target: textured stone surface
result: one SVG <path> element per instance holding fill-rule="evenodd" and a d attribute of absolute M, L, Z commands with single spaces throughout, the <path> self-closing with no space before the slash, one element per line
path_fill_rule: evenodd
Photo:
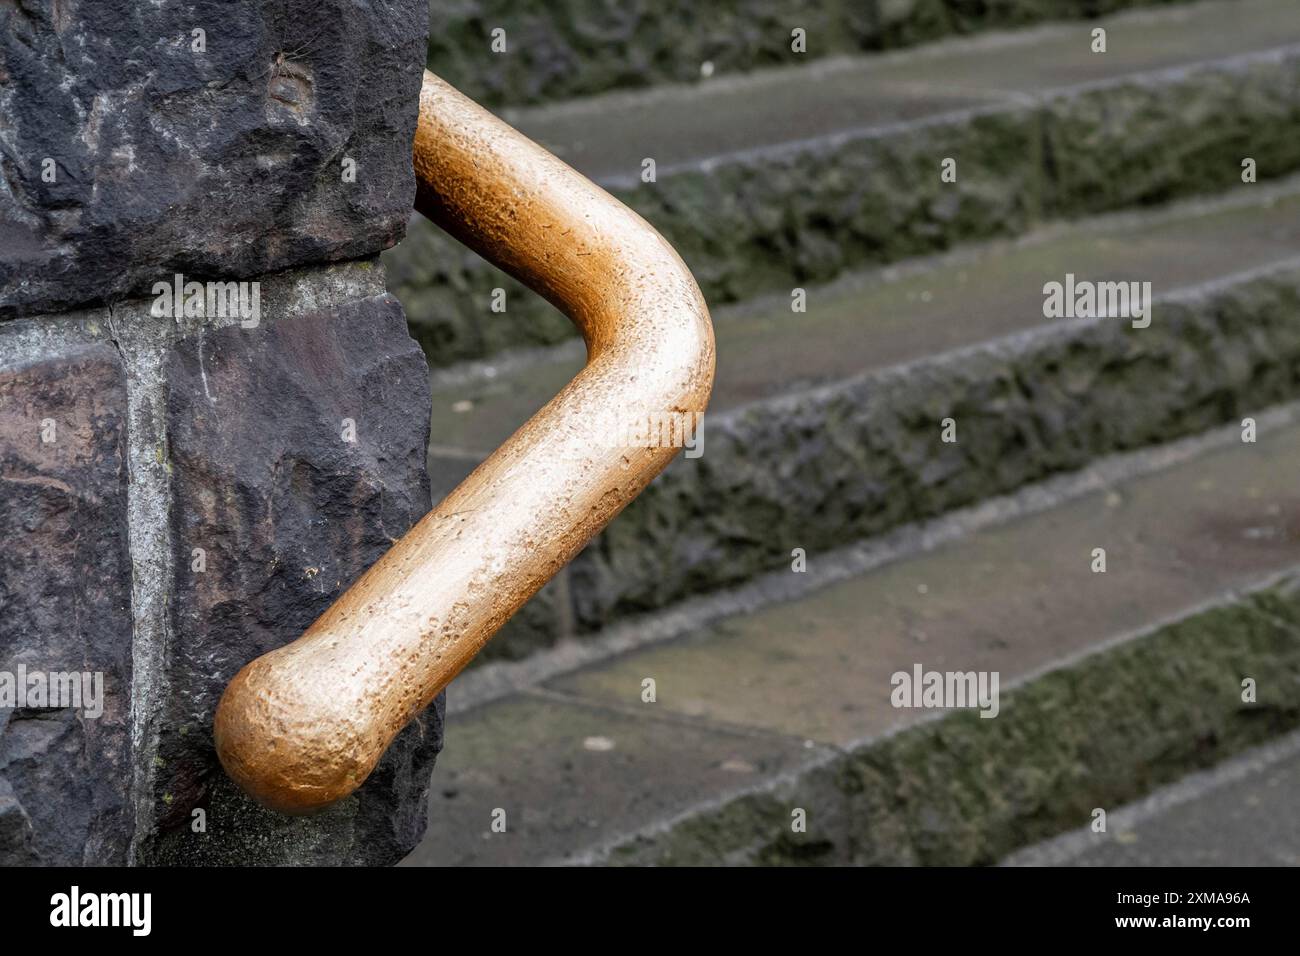
<path fill-rule="evenodd" d="M 578 629 L 593 629 L 622 614 L 659 607 L 690 593 L 734 583 L 789 561 L 790 544 L 823 550 L 956 508 L 1087 463 L 1103 454 L 1170 440 L 1249 414 L 1300 393 L 1300 274 L 1249 282 L 1185 301 L 1156 304 L 1159 319 L 1140 331 L 1112 319 L 1069 325 L 969 353 L 959 353 L 706 420 L 704 456 L 677 460 L 570 567 Z M 941 444 L 938 424 L 949 416 L 959 422 L 959 442 Z"/>
<path fill-rule="evenodd" d="M 787 564 L 790 546 L 831 548 L 1000 493 L 1111 452 L 1188 434 L 1296 395 L 1300 342 L 1287 312 L 1295 307 L 1299 276 L 1246 282 L 1242 275 L 1264 266 L 1288 268 L 1300 254 L 1295 185 L 1246 187 L 1229 203 L 1193 203 L 1156 214 L 1104 218 L 1014 243 L 991 243 L 901 274 L 874 274 L 810 293 L 808 313 L 793 316 L 784 297 L 717 315 L 719 376 L 706 426 L 703 458 L 676 461 L 569 569 L 568 592 L 576 608 L 566 617 L 556 601 L 512 622 L 487 648 L 492 657 L 514 657 L 547 643 Z M 432 453 L 429 466 L 440 489 L 453 484 L 561 387 L 582 364 L 576 351 L 465 383 L 449 377 L 434 389 L 434 429 L 442 443 L 472 453 L 470 462 Z M 1138 331 L 1115 319 L 1095 324 L 1042 318 L 1042 285 L 1068 272 L 1095 278 L 1142 277 L 1159 297 L 1212 279 L 1236 285 L 1218 296 L 1198 294 L 1183 303 L 1156 304 L 1152 327 Z M 958 445 L 939 443 L 939 422 L 950 415 L 958 421 Z"/>
<path fill-rule="evenodd" d="M 401 306 L 390 296 L 378 295 L 273 321 L 254 331 L 234 326 L 186 336 L 175 344 L 168 359 L 167 452 L 174 492 L 171 533 L 175 574 L 165 709 L 159 722 L 155 780 L 159 837 L 145 855 L 153 862 L 393 863 L 408 851 L 423 833 L 425 792 L 442 733 L 442 699 L 401 734 L 360 791 L 318 817 L 288 818 L 262 810 L 235 791 L 218 766 L 211 742 L 211 716 L 228 680 L 249 660 L 296 637 L 430 507 L 424 455 L 429 429 L 419 409 L 428 409 L 427 372 L 423 356 L 407 334 Z M 196 806 L 207 810 L 208 833 L 195 835 L 189 826 Z M 355 422 L 355 443 L 344 439 L 345 418 Z M 195 549 L 203 549 L 204 571 L 194 571 Z"/>
<path fill-rule="evenodd" d="M 121 0 L 0 4 L 0 277 L 0 316 L 65 308 L 149 292 L 152 283 L 174 273 L 238 278 L 297 265 L 365 256 L 400 240 L 414 195 L 411 149 L 427 25 L 426 4 L 410 0 L 310 0 L 232 4 L 213 0 L 163 5 Z M 344 182 L 344 159 L 356 160 L 355 182 Z M 194 51 L 194 29 L 204 30 L 205 52 Z M 45 181 L 46 159 L 53 160 L 54 182 Z"/>
<path fill-rule="evenodd" d="M 612 4 L 599 0 L 463 0 L 457 3 L 431 3 L 429 67 L 473 97 L 492 103 L 520 103 L 605 92 L 611 89 L 700 79 L 702 63 L 709 62 L 718 74 L 795 63 L 835 54 L 907 46 L 948 35 L 1062 19 L 1095 16 L 1126 8 L 1176 2 L 1180 0 L 917 0 L 734 0 L 702 8 L 690 0 L 633 0 Z M 808 38 L 806 55 L 791 52 L 791 30 L 802 26 Z M 507 54 L 492 53 L 489 40 L 494 28 L 507 30 Z"/>
<path fill-rule="evenodd" d="M 595 835 L 641 828 L 678 808 L 752 781 L 758 772 L 778 773 L 806 762 L 810 754 L 798 740 L 738 732 L 727 727 L 687 726 L 680 721 L 653 719 L 647 706 L 638 702 L 636 684 L 628 688 L 629 705 L 642 711 L 523 695 L 467 715 L 451 717 L 455 745 L 440 762 L 430 798 L 431 818 L 428 838 L 402 863 L 416 866 L 526 865 L 565 860 L 585 849 Z M 506 811 L 506 833 L 491 832 L 495 808 Z"/>
<path fill-rule="evenodd" d="M 943 116 L 964 107 L 1003 106 L 1055 97 L 1086 84 L 1099 89 L 1147 75 L 1186 70 L 1300 43 L 1300 13 L 1289 0 L 1214 0 L 1158 14 L 1105 20 L 1114 41 L 1105 54 L 1093 53 L 1088 24 L 1057 25 L 1043 30 L 1006 33 L 924 48 L 895 56 L 859 56 L 808 65 L 797 71 L 767 70 L 694 89 L 675 87 L 644 92 L 616 94 L 537 108 L 504 111 L 507 117 L 589 177 L 617 185 L 640 183 L 642 158 L 654 156 L 660 173 L 727 158 L 860 134 L 864 130 Z"/>
<path fill-rule="evenodd" d="M 1239 183 L 1242 157 L 1255 158 L 1261 180 L 1300 169 L 1300 142 L 1291 132 L 1300 121 L 1300 53 L 1293 47 L 1275 56 L 1215 59 L 1292 40 L 1300 24 L 1293 8 L 1270 39 L 1254 18 L 1238 18 L 1246 26 L 1203 24 L 1174 56 L 1157 23 L 1134 42 L 1148 57 L 1118 50 L 1114 60 L 1070 62 L 1055 75 L 1043 63 L 1043 54 L 978 48 L 966 57 L 972 92 L 987 96 L 980 111 L 958 113 L 923 81 L 934 60 L 907 61 L 861 76 L 884 104 L 854 104 L 858 125 L 841 116 L 810 140 L 784 144 L 768 141 L 789 122 L 764 123 L 761 112 L 742 113 L 727 96 L 715 105 L 691 103 L 694 127 L 715 126 L 768 145 L 752 153 L 726 151 L 727 132 L 681 138 L 682 165 L 670 166 L 663 153 L 670 148 L 623 129 L 640 114 L 626 102 L 524 128 L 554 148 L 574 145 L 578 169 L 596 175 L 675 244 L 713 307 L 761 292 L 823 282 L 852 269 L 945 249 L 969 239 L 1021 233 L 1046 217 L 1070 217 L 1227 189 Z M 415 334 L 438 365 L 492 354 L 505 348 L 556 343 L 574 335 L 572 327 L 554 308 L 424 223 L 414 223 L 406 242 L 385 257 Z M 818 77 L 792 81 L 781 117 L 794 112 L 801 96 L 814 113 L 822 91 Z M 890 111 L 927 98 L 934 99 L 923 122 L 896 124 Z M 641 154 L 659 157 L 658 183 L 629 185 Z M 941 157 L 960 157 L 958 182 L 944 185 L 936 172 Z M 714 162 L 690 144 L 713 139 L 723 143 Z M 492 290 L 500 286 L 509 293 L 506 313 L 491 311 Z M 1159 67 L 1165 72 L 1124 77 Z"/>
<path fill-rule="evenodd" d="M 248 660 L 295 637 L 429 507 L 427 366 L 373 260 L 261 278 L 261 323 L 245 329 L 236 320 L 196 317 L 161 322 L 150 316 L 147 298 L 78 313 L 0 323 L 0 661 L 0 669 L 103 671 L 104 716 L 84 720 L 71 710 L 0 709 L 0 861 L 7 863 L 394 863 L 410 850 L 424 830 L 429 775 L 443 736 L 441 698 L 403 734 L 359 793 L 314 818 L 288 818 L 256 808 L 223 776 L 211 745 L 211 717 L 226 682 Z M 206 832 L 193 832 L 195 809 L 205 810 Z M 55 441 L 40 441 L 46 418 L 55 422 Z M 356 442 L 343 439 L 344 418 L 356 423 Z M 204 569 L 195 571 L 195 547 L 204 549 Z"/>
<path fill-rule="evenodd" d="M 1116 808 L 1191 770 L 1200 769 L 1300 725 L 1295 688 L 1300 681 L 1300 592 L 1294 576 L 1274 587 L 1168 625 L 1155 632 L 1037 678 L 1003 696 L 1000 716 L 989 721 L 965 710 L 861 746 L 828 763 L 770 789 L 700 810 L 660 833 L 638 837 L 614 849 L 609 861 L 629 864 L 690 865 L 729 864 L 976 865 L 993 863 L 1017 847 L 1089 823 L 1093 807 Z M 1241 675 L 1262 674 L 1277 691 L 1249 706 L 1240 700 Z M 794 835 L 789 826 L 792 806 L 807 810 L 808 832 Z"/>
<path fill-rule="evenodd" d="M 1295 795 L 1300 789 L 1300 757 L 1295 756 L 1251 770 L 1247 775 L 1222 782 L 1213 772 L 1207 773 L 1209 790 L 1127 825 L 1108 823 L 1108 834 L 1098 835 L 1088 829 L 1087 849 L 1067 861 L 1070 866 L 1143 867 L 1249 866 L 1300 867 L 1300 832 L 1295 824 Z"/>
<path fill-rule="evenodd" d="M 845 747 L 909 724 L 921 715 L 892 707 L 890 676 L 919 662 L 1000 673 L 1003 686 L 1096 647 L 1099 642 L 1180 616 L 1209 597 L 1244 588 L 1300 564 L 1300 504 L 1292 474 L 1300 465 L 1300 426 L 1265 431 L 1256 444 L 1242 443 L 1236 433 L 1222 436 L 1218 447 L 1167 468 L 1120 481 L 1005 524 L 982 527 L 924 554 L 894 561 L 791 600 L 699 630 L 693 640 L 649 647 L 548 684 L 562 693 L 609 703 L 627 702 L 646 674 L 659 682 L 658 709 L 723 725 L 753 727 Z M 822 581 L 835 557 L 813 551 L 805 577 L 783 568 L 765 581 Z M 1105 547 L 1109 571 L 1094 574 L 1089 566 L 1093 547 Z"/>
<path fill-rule="evenodd" d="M 0 671 L 99 673 L 102 677 L 102 714 L 96 717 L 85 709 L 0 707 L 0 864 L 120 864 L 126 861 L 134 824 L 130 804 L 129 715 L 132 672 L 131 567 L 127 552 L 125 435 L 126 377 L 117 352 L 101 328 L 70 321 L 46 328 L 25 321 L 0 325 L 0 652 Z M 42 441 L 42 428 L 51 422 L 50 442 Z"/>
<path fill-rule="evenodd" d="M 674 609 L 680 637 L 633 649 L 449 717 L 458 752 L 436 777 L 430 833 L 411 863 L 578 860 L 638 833 L 710 813 L 740 792 L 764 791 L 784 776 L 799 781 L 757 822 L 738 810 L 724 827 L 751 840 L 788 833 L 791 807 L 806 808 L 814 845 L 827 830 L 854 824 L 886 859 L 911 859 L 921 842 L 934 863 L 965 850 L 973 832 L 1006 847 L 1041 837 L 1040 805 L 1055 829 L 1080 827 L 1089 817 L 1070 818 L 1080 804 L 1115 809 L 1117 794 L 1139 792 L 1300 722 L 1300 627 L 1256 632 L 1258 614 L 1221 613 L 1202 619 L 1194 635 L 1107 660 L 1104 651 L 1167 640 L 1150 632 L 1293 574 L 1300 559 L 1300 502 L 1292 477 L 1300 463 L 1300 408 L 1262 417 L 1257 443 L 1242 443 L 1234 426 L 1194 443 L 1104 463 L 1081 477 L 1019 495 L 994 518 L 966 516 L 956 521 L 965 533 L 932 534 L 898 548 L 836 556 L 811 552 L 805 575 L 783 569 L 764 579 L 772 603 L 756 607 L 741 600 L 725 618 Z M 1001 707 L 992 720 L 891 706 L 891 675 L 920 663 L 928 670 L 998 672 Z M 857 795 L 817 785 L 812 765 L 866 749 L 896 755 L 897 778 Z M 674 855 L 727 863 L 708 826 L 664 839 Z M 690 759 L 676 751 L 682 739 L 700 740 L 712 763 L 684 776 L 667 769 Z M 511 808 L 508 833 L 484 836 L 485 818 L 495 806 Z M 1240 702 L 1241 677 L 1257 679 L 1258 706 Z M 1012 705 L 1025 681 L 1040 703 L 1029 712 Z M 907 823 L 856 811 L 882 800 Z M 1091 548 L 1107 547 L 1108 573 L 1091 572 Z M 793 741 L 805 757 L 774 762 L 772 752 Z M 1056 788 L 1076 787 L 1059 817 L 1052 807 Z M 998 779 L 985 809 L 979 789 L 986 775 Z M 922 742 L 892 752 L 893 740 L 915 734 Z M 927 736 L 920 726 L 937 719 L 950 730 Z M 606 738 L 605 750 L 577 747 L 590 736 Z M 655 702 L 642 699 L 644 679 L 655 680 Z M 783 861 L 819 852 L 815 846 L 794 848 Z"/>
<path fill-rule="evenodd" d="M 1143 278 L 1158 295 L 1300 260 L 1300 176 L 1277 184 L 1244 186 L 1209 202 L 1194 201 L 1150 212 L 1099 217 L 1072 226 L 1040 229 L 1021 240 L 987 242 L 906 267 L 866 270 L 829 285 L 807 289 L 806 312 L 792 313 L 790 297 L 781 293 L 713 311 L 719 363 L 709 411 L 713 415 L 752 402 L 839 381 L 873 369 L 882 369 L 1050 324 L 1042 315 L 1042 284 L 1071 272 L 1079 279 Z M 429 457 L 435 497 L 446 493 L 579 372 L 583 363 L 581 343 L 577 342 L 508 364 L 447 370 L 433 377 L 434 432 L 439 438 Z"/>
<path fill-rule="evenodd" d="M 0 4 L 0 320 L 0 367 L 0 665 L 103 670 L 108 698 L 103 718 L 82 722 L 69 712 L 0 711 L 0 861 L 76 863 L 392 863 L 406 853 L 423 832 L 428 776 L 441 742 L 441 699 L 403 735 L 359 794 L 317 817 L 289 820 L 253 807 L 221 774 L 211 744 L 211 714 L 228 679 L 251 658 L 296 636 L 427 509 L 427 366 L 371 256 L 401 238 L 414 194 L 411 151 L 427 26 L 427 6 L 414 0 L 156 4 L 73 1 Z M 244 329 L 228 316 L 152 317 L 152 285 L 174 275 L 260 282 L 261 323 Z M 47 449 L 33 431 L 48 413 L 65 436 Z M 206 832 L 195 832 L 195 809 L 206 811 Z M 355 420 L 356 441 L 344 437 L 344 418 Z"/>

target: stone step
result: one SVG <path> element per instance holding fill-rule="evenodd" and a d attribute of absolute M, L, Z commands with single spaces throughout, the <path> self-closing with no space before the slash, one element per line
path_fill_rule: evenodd
<path fill-rule="evenodd" d="M 811 552 L 805 574 L 772 574 L 798 583 L 800 594 L 750 613 L 678 626 L 677 637 L 550 677 L 464 710 L 455 700 L 476 678 L 466 674 L 448 692 L 447 746 L 434 778 L 428 834 L 407 864 L 504 864 L 557 862 L 977 864 L 1089 823 L 1095 808 L 1117 809 L 1159 787 L 1300 727 L 1300 504 L 1293 479 L 1300 464 L 1300 409 L 1293 404 L 1262 415 L 1257 442 L 1244 442 L 1236 426 L 1149 452 L 1114 458 L 1002 502 L 1009 516 L 929 548 L 925 532 L 912 552 L 846 576 L 854 557 Z M 986 712 L 894 707 L 895 674 L 928 671 L 998 674 Z M 795 811 L 806 814 L 806 833 L 790 830 Z M 1255 702 L 1242 699 L 1245 679 L 1254 680 Z M 1096 572 L 1097 548 L 1105 550 L 1105 573 Z"/>
<path fill-rule="evenodd" d="M 1242 187 L 1242 160 L 1254 159 L 1261 179 L 1300 170 L 1300 140 L 1293 133 L 1300 116 L 1300 7 L 1289 0 L 1235 0 L 1106 18 L 1107 53 L 1092 53 L 1092 23 L 1077 23 L 948 42 L 905 53 L 829 60 L 798 69 L 767 71 L 707 86 L 659 89 L 509 113 L 506 117 L 637 209 L 678 248 L 713 306 L 828 280 L 853 269 L 943 250 L 968 240 L 1023 233 L 1039 223 Z M 405 241 L 384 257 L 415 334 L 435 364 L 444 365 L 514 347 L 558 342 L 574 334 L 559 312 L 418 219 Z M 656 182 L 639 181 L 646 157 L 656 160 Z M 941 181 L 943 159 L 956 160 L 956 182 Z M 506 289 L 506 312 L 492 312 L 495 288 Z"/>
<path fill-rule="evenodd" d="M 1300 733 L 1293 733 L 1273 742 L 1253 749 L 1207 771 L 1197 772 L 1107 816 L 1105 832 L 1098 832 L 1090 826 L 1018 851 L 1002 862 L 1010 866 L 1300 866 L 1300 828 L 1296 824 L 1295 794 L 1300 790 Z"/>
<path fill-rule="evenodd" d="M 1229 200 L 1190 203 L 1152 213 L 1116 215 L 983 246 L 809 290 L 807 312 L 795 315 L 783 296 L 717 315 L 719 368 L 713 402 L 704 424 L 702 457 L 679 459 L 489 645 L 485 656 L 517 658 L 541 646 L 787 565 L 793 548 L 828 549 L 977 502 L 1118 450 L 1165 442 L 1245 415 L 1300 393 L 1300 182 L 1244 187 Z M 581 367 L 581 349 L 561 347 L 526 362 L 467 367 L 435 375 L 430 468 L 437 499 L 561 387 Z M 1147 329 L 1122 319 L 1045 319 L 1043 285 L 1069 274 L 1083 280 L 1150 281 L 1155 301 Z M 943 442 L 943 420 L 954 420 L 956 442 Z"/>
<path fill-rule="evenodd" d="M 433 4 L 430 11 L 429 68 L 478 100 L 493 105 L 541 102 L 667 82 L 694 82 L 764 67 L 794 66 L 832 55 L 905 47 L 947 36 L 1060 20 L 1092 17 L 1122 9 L 1183 2 L 1188 0 L 1017 0 L 992 4 L 955 0 L 752 0 L 710 5 L 706 15 L 693 0 L 625 0 L 615 8 L 604 0 L 584 0 L 558 5 L 529 0 L 483 0 L 470 4 Z M 792 50 L 792 30 L 802 27 L 808 40 L 803 54 Z M 505 54 L 493 50 L 492 39 L 496 28 L 505 31 Z"/>

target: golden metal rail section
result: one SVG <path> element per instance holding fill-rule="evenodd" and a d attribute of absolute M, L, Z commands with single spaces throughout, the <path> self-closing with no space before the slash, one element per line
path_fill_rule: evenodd
<path fill-rule="evenodd" d="M 232 679 L 217 709 L 214 732 L 218 756 L 229 775 L 260 803 L 289 814 L 310 812 L 347 796 L 365 780 L 398 732 L 443 689 L 517 610 L 640 492 L 680 451 L 654 424 L 684 420 L 687 436 L 708 402 L 716 361 L 708 309 L 690 272 L 669 244 L 644 220 L 568 166 L 426 70 L 414 150 L 418 211 L 558 306 L 578 327 L 589 350 L 585 368 L 384 555 L 298 639 L 249 663 Z"/>

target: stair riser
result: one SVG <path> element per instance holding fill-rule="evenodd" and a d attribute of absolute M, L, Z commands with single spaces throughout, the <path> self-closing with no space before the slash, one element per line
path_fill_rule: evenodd
<path fill-rule="evenodd" d="M 571 564 L 562 582 L 549 586 L 487 646 L 484 658 L 517 658 L 576 630 L 581 636 L 634 613 L 648 611 L 791 564 L 791 549 L 801 547 L 811 555 L 1002 494 L 1112 453 L 1162 443 L 1251 415 L 1300 393 L 1300 273 L 1287 272 L 1155 304 L 1150 328 L 1134 329 L 1123 319 L 1067 320 L 1001 341 L 705 419 L 702 458 L 680 458 Z M 957 442 L 941 441 L 943 419 L 956 421 Z"/>
<path fill-rule="evenodd" d="M 905 47 L 951 35 L 1102 15 L 1125 9 L 1181 3 L 1187 0 L 1004 0 L 995 4 L 958 0 L 830 0 L 800 3 L 787 0 L 740 0 L 710 4 L 705 17 L 694 0 L 624 0 L 614 6 L 605 0 L 575 0 L 562 4 L 508 0 L 479 0 L 469 3 L 432 5 L 430 21 L 429 67 L 481 102 L 513 105 L 594 94 L 664 82 L 691 82 L 701 78 L 701 64 L 710 63 L 718 75 L 762 67 L 790 65 L 829 55 Z M 805 29 L 808 41 L 805 55 L 791 52 L 791 32 L 796 26 Z M 494 54 L 489 46 L 492 29 L 506 29 L 507 54 Z"/>
<path fill-rule="evenodd" d="M 1249 596 L 1224 603 L 1032 679 L 1002 695 L 1000 715 L 984 721 L 973 710 L 958 711 L 858 747 L 770 789 L 746 795 L 688 817 L 664 831 L 626 841 L 607 855 L 609 863 L 668 865 L 751 864 L 968 865 L 991 864 L 1025 844 L 1091 824 L 1095 808 L 1111 811 L 1151 790 L 1300 726 L 1300 578 L 1294 570 L 1287 578 Z M 1243 703 L 1241 682 L 1250 675 L 1261 681 L 1257 703 Z M 791 833 L 792 808 L 807 810 L 807 833 Z"/>
<path fill-rule="evenodd" d="M 823 282 L 854 268 L 904 259 L 980 238 L 1020 234 L 1046 219 L 1066 218 L 1240 187 L 1242 158 L 1255 158 L 1261 180 L 1300 170 L 1300 49 L 1284 54 L 1248 57 L 1054 94 L 1042 103 L 963 114 L 798 151 L 692 169 L 660 172 L 658 183 L 613 190 L 665 234 L 690 266 L 712 306 L 768 292 Z M 550 344 L 573 337 L 572 325 L 548 304 L 419 220 L 405 243 L 385 256 L 396 291 L 411 317 L 411 331 L 437 366 L 490 355 L 507 348 Z M 938 162 L 945 156 L 959 159 L 957 183 L 941 183 Z M 493 288 L 506 289 L 507 312 L 491 312 Z"/>

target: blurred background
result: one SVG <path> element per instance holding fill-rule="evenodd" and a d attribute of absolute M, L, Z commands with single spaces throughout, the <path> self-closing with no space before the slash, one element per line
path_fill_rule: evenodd
<path fill-rule="evenodd" d="M 505 629 L 448 692 L 447 744 L 433 777 L 429 833 L 407 863 L 881 863 L 1300 863 L 1300 815 L 1289 796 L 1300 782 L 1300 489 L 1300 310 L 1300 6 L 1292 0 L 836 0 L 799 4 L 772 0 L 465 0 L 433 4 L 428 65 L 639 211 L 682 253 L 714 311 L 720 364 L 699 458 L 679 460 Z M 583 347 L 554 308 L 417 218 L 404 242 L 384 256 L 390 283 L 435 371 L 430 466 L 438 499 L 582 367 Z M 935 671 L 998 677 L 996 716 L 971 707 L 898 706 L 899 678 Z M 1049 317 L 1044 286 L 1122 281 L 1151 291 L 1147 314 Z"/>

